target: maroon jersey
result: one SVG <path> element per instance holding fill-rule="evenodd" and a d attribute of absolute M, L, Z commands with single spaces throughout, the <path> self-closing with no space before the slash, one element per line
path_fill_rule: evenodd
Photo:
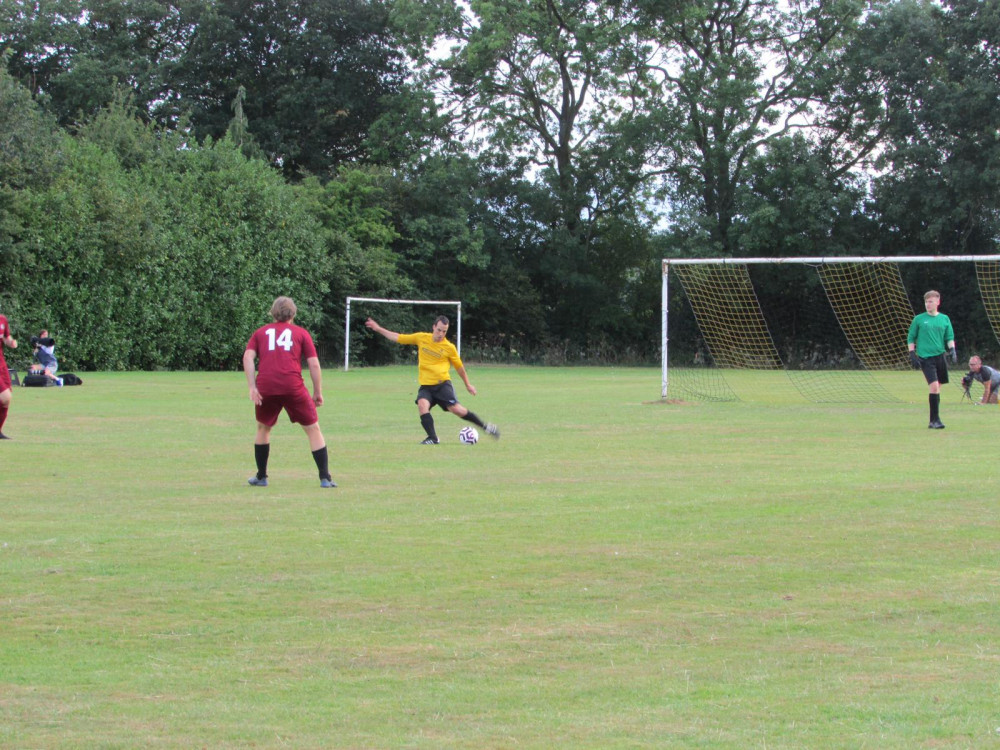
<path fill-rule="evenodd" d="M 6 317 L 0 314 L 0 363 L 5 364 L 4 351 L 4 341 L 10 334 L 10 330 L 8 321 Z"/>
<path fill-rule="evenodd" d="M 286 394 L 305 388 L 302 376 L 302 358 L 316 357 L 317 353 L 310 334 L 303 328 L 286 322 L 276 322 L 260 327 L 247 342 L 246 349 L 255 351 L 258 359 L 258 372 L 256 380 L 256 387 L 262 396 Z"/>

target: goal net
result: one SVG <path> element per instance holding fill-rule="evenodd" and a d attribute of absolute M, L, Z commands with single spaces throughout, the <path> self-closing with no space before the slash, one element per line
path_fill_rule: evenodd
<path fill-rule="evenodd" d="M 363 332 L 365 319 L 383 304 L 402 312 L 379 322 L 392 330 L 407 333 L 418 330 L 430 330 L 430 321 L 412 315 L 413 306 L 431 306 L 448 309 L 455 308 L 455 319 L 449 331 L 449 338 L 454 331 L 456 348 L 461 356 L 462 302 L 452 300 L 414 300 L 347 296 L 346 301 L 345 314 L 344 371 L 348 371 L 351 352 L 351 340 L 353 331 L 356 342 Z M 354 313 L 354 321 L 352 324 L 352 306 Z"/>
<path fill-rule="evenodd" d="M 922 300 L 923 287 L 911 298 L 903 277 L 932 284 L 918 273 L 910 273 L 919 263 L 963 263 L 968 275 L 952 274 L 953 284 L 966 286 L 941 292 L 952 307 L 980 303 L 991 328 L 991 345 L 1000 342 L 1000 256 L 760 258 L 736 259 L 663 259 L 661 398 L 730 401 L 741 400 L 740 390 L 751 390 L 754 373 L 779 373 L 779 380 L 810 402 L 890 402 L 898 399 L 879 379 L 877 373 L 909 369 L 907 332 L 916 310 L 910 299 Z M 766 380 L 774 389 L 774 374 Z"/>

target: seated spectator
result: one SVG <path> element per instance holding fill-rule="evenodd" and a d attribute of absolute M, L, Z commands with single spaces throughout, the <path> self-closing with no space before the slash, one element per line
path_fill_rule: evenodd
<path fill-rule="evenodd" d="M 30 369 L 32 373 L 39 373 L 43 374 L 57 385 L 62 386 L 63 382 L 56 374 L 58 370 L 58 361 L 54 354 L 55 340 L 49 336 L 49 332 L 43 329 L 38 336 L 31 337 L 30 341 L 34 348 L 33 363 Z"/>

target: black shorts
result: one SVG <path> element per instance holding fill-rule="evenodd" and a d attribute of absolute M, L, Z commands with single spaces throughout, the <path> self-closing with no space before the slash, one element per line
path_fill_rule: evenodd
<path fill-rule="evenodd" d="M 947 364 L 945 354 L 943 354 L 927 358 L 920 358 L 921 369 L 928 384 L 935 382 L 946 385 L 949 381 Z"/>
<path fill-rule="evenodd" d="M 429 401 L 432 409 L 436 404 L 445 409 L 458 403 L 458 401 L 451 381 L 445 381 L 442 383 L 430 386 L 426 385 L 420 386 L 416 401 L 423 399 Z"/>

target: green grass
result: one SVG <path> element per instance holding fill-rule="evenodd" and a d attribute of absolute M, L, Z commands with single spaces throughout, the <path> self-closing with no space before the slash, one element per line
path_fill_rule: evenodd
<path fill-rule="evenodd" d="M 819 406 L 772 399 L 757 404 L 660 404 L 658 369 L 533 369 L 471 367 L 480 396 L 462 401 L 503 428 L 503 440 L 470 447 L 458 444 L 459 419 L 437 414 L 441 446 L 424 447 L 414 404 L 415 367 L 326 372 L 322 420 L 338 490 L 320 490 L 303 432 L 283 419 L 274 431 L 269 489 L 251 489 L 253 420 L 242 374 L 85 374 L 82 388 L 17 389 L 0 452 L 0 746 L 15 748 L 554 748 L 976 748 L 997 746 L 1000 576 L 996 446 L 1000 409 L 961 404 L 954 386 L 943 395 L 944 432 L 927 430 L 926 395 L 918 373 L 887 376 L 904 402 L 877 406 Z"/>

